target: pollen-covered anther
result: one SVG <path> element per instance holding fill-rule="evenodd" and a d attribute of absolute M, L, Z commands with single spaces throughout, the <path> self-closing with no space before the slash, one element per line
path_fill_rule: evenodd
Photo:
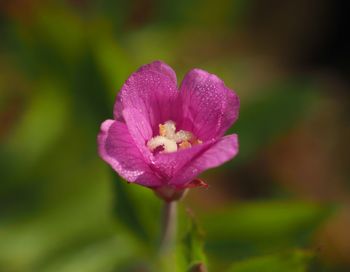
<path fill-rule="evenodd" d="M 187 131 L 181 130 L 176 133 L 174 138 L 177 143 L 180 143 L 186 141 L 190 141 L 195 138 L 194 137 L 192 133 Z"/>
<path fill-rule="evenodd" d="M 167 138 L 163 136 L 156 136 L 148 141 L 147 143 L 147 147 L 152 151 L 153 151 L 158 147 L 163 147 L 164 150 L 163 151 L 167 153 L 177 151 L 177 145 L 175 141 Z"/>
<path fill-rule="evenodd" d="M 202 142 L 195 137 L 191 132 L 183 130 L 176 131 L 176 123 L 170 120 L 163 124 L 159 124 L 159 135 L 154 137 L 150 139 L 147 143 L 148 148 L 153 152 L 159 147 L 160 147 L 164 150 L 160 150 L 160 153 L 165 153 L 174 152 L 180 149 L 184 149 L 192 147 L 192 145 L 201 144 Z"/>
<path fill-rule="evenodd" d="M 159 124 L 159 135 L 161 136 L 165 136 L 166 138 L 173 139 L 175 135 L 176 127 L 175 122 L 171 121 L 167 121 L 163 124 Z"/>
<path fill-rule="evenodd" d="M 184 149 L 188 148 L 192 146 L 190 142 L 188 141 L 184 141 L 179 144 L 179 149 Z"/>
<path fill-rule="evenodd" d="M 197 139 L 196 138 L 193 142 L 194 145 L 198 144 L 202 144 L 203 142 L 201 140 Z"/>

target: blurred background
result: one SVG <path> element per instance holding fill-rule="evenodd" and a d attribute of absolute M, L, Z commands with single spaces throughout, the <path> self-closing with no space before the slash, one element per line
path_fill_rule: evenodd
<path fill-rule="evenodd" d="M 240 119 L 229 131 L 239 133 L 240 154 L 223 166 L 205 173 L 202 177 L 209 185 L 209 189 L 192 189 L 180 206 L 180 240 L 185 243 L 187 255 L 178 258 L 178 263 L 191 261 L 192 236 L 203 237 L 209 271 L 350 271 L 349 100 L 349 67 L 348 16 L 344 1 L 210 0 L 165 0 L 103 1 L 81 0 L 52 1 L 32 0 L 1 0 L 0 8 L 0 272 L 65 272 L 158 271 L 153 262 L 158 242 L 161 203 L 150 190 L 123 182 L 97 155 L 96 138 L 101 121 L 111 118 L 115 96 L 127 77 L 141 65 L 160 59 L 172 66 L 177 73 L 179 82 L 188 70 L 197 67 L 216 74 L 241 97 Z M 186 212 L 189 208 L 200 228 L 199 235 L 189 234 Z"/>

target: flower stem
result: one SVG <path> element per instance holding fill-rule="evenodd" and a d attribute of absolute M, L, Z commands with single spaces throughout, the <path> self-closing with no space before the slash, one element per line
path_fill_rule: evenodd
<path fill-rule="evenodd" d="M 162 233 L 160 249 L 160 254 L 163 255 L 167 255 L 173 253 L 175 245 L 176 240 L 177 218 L 177 201 L 168 201 L 170 202 L 165 201 L 163 218 L 162 227 Z"/>

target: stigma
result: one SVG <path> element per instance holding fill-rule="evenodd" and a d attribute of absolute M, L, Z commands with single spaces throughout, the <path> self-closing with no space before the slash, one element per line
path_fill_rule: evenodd
<path fill-rule="evenodd" d="M 199 140 L 190 132 L 183 130 L 176 131 L 176 125 L 174 121 L 169 120 L 163 124 L 159 124 L 159 135 L 152 138 L 147 142 L 147 147 L 153 152 L 158 150 L 161 153 L 168 153 L 175 152 L 180 149 L 184 149 L 192 147 L 194 145 L 203 143 Z"/>

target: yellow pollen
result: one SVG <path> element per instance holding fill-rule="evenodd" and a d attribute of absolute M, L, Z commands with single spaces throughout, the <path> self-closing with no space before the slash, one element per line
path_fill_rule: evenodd
<path fill-rule="evenodd" d="M 196 138 L 193 142 L 194 145 L 201 144 L 203 143 L 201 140 L 197 139 Z"/>
<path fill-rule="evenodd" d="M 182 130 L 178 131 L 175 135 L 174 140 L 178 143 L 185 141 L 190 141 L 195 138 L 194 137 L 192 133 L 187 131 Z"/>
<path fill-rule="evenodd" d="M 161 136 L 165 136 L 166 134 L 166 130 L 165 125 L 159 124 L 159 135 Z"/>
<path fill-rule="evenodd" d="M 179 149 L 184 149 L 189 148 L 193 145 L 200 144 L 203 142 L 196 138 L 191 132 L 183 130 L 176 131 L 176 123 L 170 120 L 163 124 L 159 124 L 159 135 L 152 138 L 147 142 L 147 146 L 152 152 L 159 147 L 161 147 L 164 149 L 159 153 L 168 153 L 177 151 L 179 147 Z"/>
<path fill-rule="evenodd" d="M 168 121 L 163 124 L 160 124 L 159 127 L 159 135 L 164 136 L 170 139 L 173 139 L 175 134 L 176 129 L 175 122 L 171 121 Z"/>
<path fill-rule="evenodd" d="M 179 148 L 181 149 L 185 149 L 191 147 L 192 146 L 191 143 L 185 140 L 186 141 L 184 141 L 179 144 Z"/>

